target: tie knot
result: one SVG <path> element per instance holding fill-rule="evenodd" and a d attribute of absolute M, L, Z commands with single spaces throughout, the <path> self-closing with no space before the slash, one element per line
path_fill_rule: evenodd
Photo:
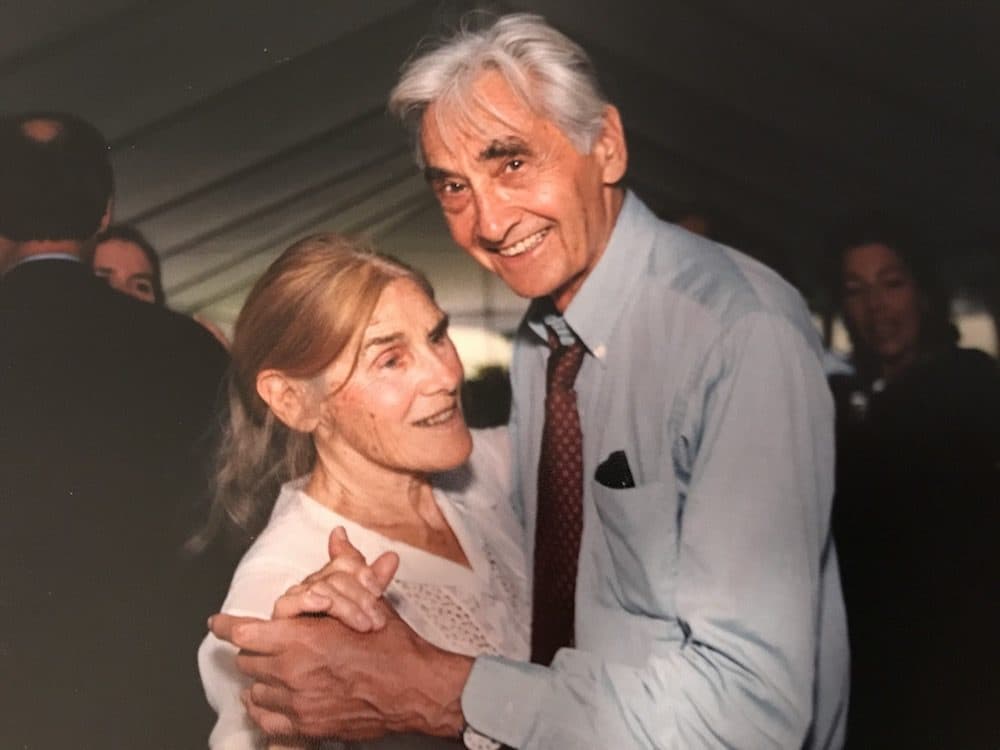
<path fill-rule="evenodd" d="M 576 378 L 582 364 L 585 348 L 580 340 L 574 337 L 572 344 L 566 345 L 561 343 L 556 333 L 548 327 L 548 344 L 551 351 L 547 367 L 548 385 L 549 389 L 558 388 L 569 390 L 573 388 Z"/>

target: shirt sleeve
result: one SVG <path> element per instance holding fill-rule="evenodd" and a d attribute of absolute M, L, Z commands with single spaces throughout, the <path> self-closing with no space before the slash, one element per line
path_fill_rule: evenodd
<path fill-rule="evenodd" d="M 237 648 L 209 633 L 203 641 L 198 652 L 198 665 L 207 700 L 219 716 L 208 739 L 211 750 L 247 750 L 267 747 L 264 738 L 247 715 L 240 697 L 242 691 L 250 686 L 251 681 L 237 669 L 235 661 Z M 269 619 L 276 599 L 291 586 L 299 582 L 302 577 L 297 571 L 259 559 L 238 568 L 221 611 L 228 614 Z"/>
<path fill-rule="evenodd" d="M 642 628 L 655 634 L 644 665 L 613 663 L 597 654 L 577 649 L 561 649 L 550 668 L 493 657 L 477 659 L 461 699 L 467 722 L 478 730 L 522 750 L 558 747 L 593 748 L 800 748 L 812 723 L 823 571 L 828 549 L 833 457 L 832 404 L 818 358 L 803 333 L 783 318 L 759 312 L 744 317 L 719 337 L 709 350 L 701 379 L 688 398 L 690 416 L 683 437 L 692 456 L 689 484 L 678 514 L 675 613 L 642 613 L 653 619 Z"/>

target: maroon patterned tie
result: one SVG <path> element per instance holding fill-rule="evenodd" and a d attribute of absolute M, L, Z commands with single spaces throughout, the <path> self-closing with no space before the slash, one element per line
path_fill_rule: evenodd
<path fill-rule="evenodd" d="M 575 587 L 583 519 L 582 506 L 582 436 L 574 383 L 585 353 L 584 345 L 578 340 L 567 346 L 561 344 L 551 328 L 548 332 L 548 341 L 551 352 L 548 362 L 544 428 L 538 470 L 538 495 L 535 537 L 532 638 L 532 662 L 548 665 L 559 648 L 573 644 Z"/>

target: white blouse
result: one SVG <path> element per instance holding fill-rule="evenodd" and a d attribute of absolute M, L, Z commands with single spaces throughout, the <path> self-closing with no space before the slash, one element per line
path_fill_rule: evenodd
<path fill-rule="evenodd" d="M 275 601 L 293 585 L 328 563 L 327 544 L 330 530 L 343 525 L 352 544 L 370 561 L 389 549 L 400 556 L 399 570 L 384 595 L 408 625 L 433 645 L 468 656 L 487 654 L 527 660 L 529 654 L 530 598 L 527 591 L 523 531 L 510 506 L 510 452 L 506 428 L 473 431 L 473 453 L 465 466 L 433 478 L 435 499 L 466 554 L 472 569 L 369 530 L 323 506 L 303 492 L 304 477 L 283 486 L 267 526 L 238 565 L 221 611 L 231 614 L 269 619 Z M 236 648 L 209 633 L 198 650 L 199 669 L 208 700 L 219 716 L 208 741 L 212 749 L 235 750 L 266 747 L 266 740 L 247 717 L 239 695 L 251 682 L 235 668 Z M 327 742 L 322 747 L 361 750 L 444 747 L 449 744 L 439 739 L 407 735 L 354 743 Z M 497 747 L 468 729 L 464 738 L 468 748 Z"/>

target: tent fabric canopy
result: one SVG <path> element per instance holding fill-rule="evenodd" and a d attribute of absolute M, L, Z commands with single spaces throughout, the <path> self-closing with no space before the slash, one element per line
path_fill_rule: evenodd
<path fill-rule="evenodd" d="M 4 111 L 69 110 L 94 121 L 110 140 L 117 181 L 116 218 L 144 230 L 161 253 L 169 304 L 230 325 L 255 277 L 293 239 L 324 229 L 367 234 L 381 247 L 428 271 L 444 307 L 461 323 L 509 331 L 525 304 L 455 248 L 413 162 L 404 131 L 385 113 L 385 100 L 400 67 L 423 36 L 454 24 L 475 3 L 428 0 L 301 0 L 291 5 L 249 0 L 155 2 L 151 0 L 17 0 L 0 5 L 0 107 Z M 855 0 L 819 6 L 780 0 L 750 5 L 733 0 L 539 0 L 487 5 L 492 11 L 529 10 L 540 13 L 583 44 L 593 56 L 609 96 L 621 109 L 630 145 L 629 183 L 661 214 L 671 219 L 691 210 L 707 213 L 729 241 L 774 265 L 821 305 L 819 254 L 831 219 L 874 206 L 909 222 L 941 251 L 949 274 L 972 302 L 1000 308 L 997 209 L 1000 204 L 1000 52 L 1000 4 L 910 3 L 902 10 L 889 0 Z"/>

